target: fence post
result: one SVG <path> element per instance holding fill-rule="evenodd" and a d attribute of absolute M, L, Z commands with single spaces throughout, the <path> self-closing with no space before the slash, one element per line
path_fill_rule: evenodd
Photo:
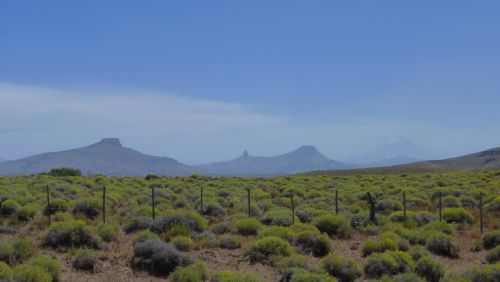
<path fill-rule="evenodd" d="M 439 211 L 439 220 L 441 223 L 442 219 L 442 194 L 443 193 L 439 192 L 439 205 L 438 203 Z"/>
<path fill-rule="evenodd" d="M 106 222 L 106 186 L 103 186 L 102 203 L 103 220 L 104 225 Z"/>
<path fill-rule="evenodd" d="M 291 195 L 291 201 L 292 217 L 292 226 L 295 222 L 295 211 L 294 198 L 294 194 L 292 190 Z"/>
<path fill-rule="evenodd" d="M 155 216 L 155 188 L 154 186 L 150 187 L 152 188 L 152 216 L 153 222 L 154 224 Z"/>
<path fill-rule="evenodd" d="M 50 202 L 49 189 L 49 185 L 47 185 L 46 188 L 47 205 L 47 211 L 49 227 L 51 224 L 51 211 Z"/>
<path fill-rule="evenodd" d="M 368 200 L 368 201 L 370 205 L 370 221 L 374 223 L 375 223 L 375 216 L 376 211 L 375 202 L 370 192 L 367 192 Z"/>
<path fill-rule="evenodd" d="M 247 199 L 248 205 L 247 203 L 248 209 L 248 218 L 251 218 L 251 201 L 250 188 L 246 188 L 247 192 Z"/>
<path fill-rule="evenodd" d="M 406 191 L 403 191 L 403 207 L 404 219 L 406 222 L 407 218 L 406 202 Z"/>
<path fill-rule="evenodd" d="M 203 203 L 204 193 L 203 186 L 200 186 L 200 197 L 201 201 L 200 206 L 200 214 L 203 215 L 204 209 Z"/>
<path fill-rule="evenodd" d="M 337 215 L 339 211 L 338 208 L 338 189 L 336 189 L 335 192 L 335 211 Z"/>
<path fill-rule="evenodd" d="M 479 205 L 480 211 L 480 231 L 482 234 L 484 230 L 483 221 L 483 192 L 480 192 L 480 201 Z"/>

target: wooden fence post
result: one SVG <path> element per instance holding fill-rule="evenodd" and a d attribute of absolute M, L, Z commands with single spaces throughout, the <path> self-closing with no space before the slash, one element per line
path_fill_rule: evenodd
<path fill-rule="evenodd" d="M 103 220 L 104 225 L 106 222 L 106 186 L 103 186 L 102 203 Z"/>
<path fill-rule="evenodd" d="M 337 215 L 339 213 L 338 204 L 338 189 L 336 189 L 335 192 L 335 211 Z"/>
<path fill-rule="evenodd" d="M 51 211 L 50 202 L 49 189 L 49 185 L 47 185 L 46 188 L 47 205 L 47 211 L 49 227 L 51 224 Z"/>
<path fill-rule="evenodd" d="M 479 205 L 480 211 L 480 231 L 482 234 L 484 230 L 483 219 L 483 192 L 480 192 L 480 201 Z"/>
<path fill-rule="evenodd" d="M 368 201 L 370 205 L 370 221 L 374 223 L 375 223 L 376 217 L 376 210 L 375 201 L 371 195 L 371 193 L 367 191 Z"/>
<path fill-rule="evenodd" d="M 154 186 L 150 187 L 152 188 L 152 216 L 153 222 L 154 224 L 155 216 L 155 188 Z"/>
<path fill-rule="evenodd" d="M 406 202 L 406 191 L 403 191 L 403 209 L 404 219 L 406 222 L 407 218 Z"/>

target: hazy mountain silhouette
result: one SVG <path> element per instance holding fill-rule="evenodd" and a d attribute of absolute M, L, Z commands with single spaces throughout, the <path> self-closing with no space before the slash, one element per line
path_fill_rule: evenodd
<path fill-rule="evenodd" d="M 368 152 L 348 159 L 346 162 L 350 163 L 357 164 L 363 167 L 373 167 L 390 166 L 402 164 L 413 163 L 419 161 L 427 160 L 432 158 L 430 153 L 423 148 L 415 144 L 408 139 L 402 136 L 397 139 L 383 144 Z"/>
<path fill-rule="evenodd" d="M 137 151 L 122 146 L 118 138 L 105 138 L 99 142 L 86 147 L 58 152 L 40 154 L 17 160 L 4 162 L 0 164 L 0 175 L 27 175 L 36 173 L 47 172 L 54 168 L 69 167 L 81 170 L 83 174 L 88 175 L 102 174 L 106 175 L 129 176 L 141 176 L 151 173 L 173 176 L 193 174 L 193 168 L 184 164 L 180 163 L 173 159 L 165 157 L 159 157 L 143 154 Z"/>
<path fill-rule="evenodd" d="M 325 169 L 338 169 L 353 168 L 353 165 L 343 163 L 331 160 L 323 155 L 313 146 L 302 146 L 292 152 L 270 157 L 256 156 L 252 156 L 245 150 L 242 156 L 230 161 L 207 164 L 198 166 L 205 174 L 222 175 L 253 175 L 276 174 L 284 174 L 295 173 L 314 170 Z"/>

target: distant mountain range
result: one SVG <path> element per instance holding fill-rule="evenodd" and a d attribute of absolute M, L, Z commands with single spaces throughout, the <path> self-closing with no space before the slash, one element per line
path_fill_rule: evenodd
<path fill-rule="evenodd" d="M 351 158 L 345 161 L 348 163 L 352 163 L 360 166 L 361 167 L 377 167 L 390 166 L 402 164 L 412 163 L 420 161 L 432 159 L 431 154 L 423 148 L 415 144 L 405 137 L 401 136 L 401 137 L 383 144 L 368 152 Z"/>
<path fill-rule="evenodd" d="M 27 175 L 49 171 L 54 168 L 68 167 L 81 170 L 83 174 L 88 175 L 100 174 L 118 176 L 143 176 L 151 173 L 170 176 L 181 176 L 193 174 L 240 176 L 247 176 L 289 174 L 314 170 L 341 169 L 353 168 L 353 166 L 335 161 L 329 159 L 320 153 L 312 146 L 303 146 L 292 152 L 272 157 L 257 157 L 251 156 L 246 152 L 240 157 L 230 161 L 196 166 L 192 166 L 181 163 L 171 158 L 147 155 L 123 146 L 117 138 L 106 138 L 93 145 L 77 149 L 35 155 L 27 158 L 0 163 L 0 175 Z"/>
<path fill-rule="evenodd" d="M 0 163 L 7 160 L 4 159 L 0 158 Z"/>
<path fill-rule="evenodd" d="M 364 165 L 339 162 L 328 158 L 322 154 L 313 146 L 302 146 L 291 152 L 271 157 L 251 156 L 246 150 L 241 157 L 228 161 L 194 166 L 181 163 L 171 158 L 148 155 L 123 146 L 118 138 L 104 138 L 100 142 L 81 148 L 57 152 L 39 154 L 22 159 L 0 162 L 0 175 L 6 176 L 35 174 L 49 171 L 54 168 L 68 167 L 78 169 L 85 175 L 92 175 L 101 174 L 115 176 L 143 176 L 151 173 L 169 176 L 182 176 L 194 174 L 229 176 L 263 176 L 299 173 L 313 171 L 341 171 L 345 173 L 371 173 L 394 171 L 436 171 L 460 169 L 474 169 L 494 167 L 500 167 L 500 148 L 493 149 L 465 156 L 436 161 L 425 161 L 389 167 L 360 169 Z M 415 151 L 407 155 L 394 155 L 381 161 L 401 162 L 411 161 Z M 403 147 L 408 145 L 407 141 L 394 143 Z M 377 158 L 373 157 L 373 165 Z"/>

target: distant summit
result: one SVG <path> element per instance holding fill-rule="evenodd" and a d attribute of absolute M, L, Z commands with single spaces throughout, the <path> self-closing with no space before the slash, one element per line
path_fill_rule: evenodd
<path fill-rule="evenodd" d="M 385 143 L 366 153 L 359 155 L 347 160 L 347 162 L 356 164 L 365 167 L 375 167 L 388 166 L 411 163 L 419 161 L 431 159 L 431 154 L 429 153 L 423 148 L 415 144 L 407 138 L 403 136 L 398 137 L 398 138 Z"/>
<path fill-rule="evenodd" d="M 271 175 L 296 173 L 315 170 L 352 168 L 352 166 L 329 159 L 323 155 L 313 146 L 302 146 L 291 152 L 284 154 L 275 156 L 265 157 L 250 156 L 246 150 L 244 152 L 242 156 L 230 161 L 207 164 L 198 166 L 203 173 L 213 175 L 248 175 Z"/>
<path fill-rule="evenodd" d="M 123 147 L 119 139 L 120 138 L 104 138 L 99 142 L 92 145 L 93 146 L 102 146 L 115 147 L 119 148 Z"/>

